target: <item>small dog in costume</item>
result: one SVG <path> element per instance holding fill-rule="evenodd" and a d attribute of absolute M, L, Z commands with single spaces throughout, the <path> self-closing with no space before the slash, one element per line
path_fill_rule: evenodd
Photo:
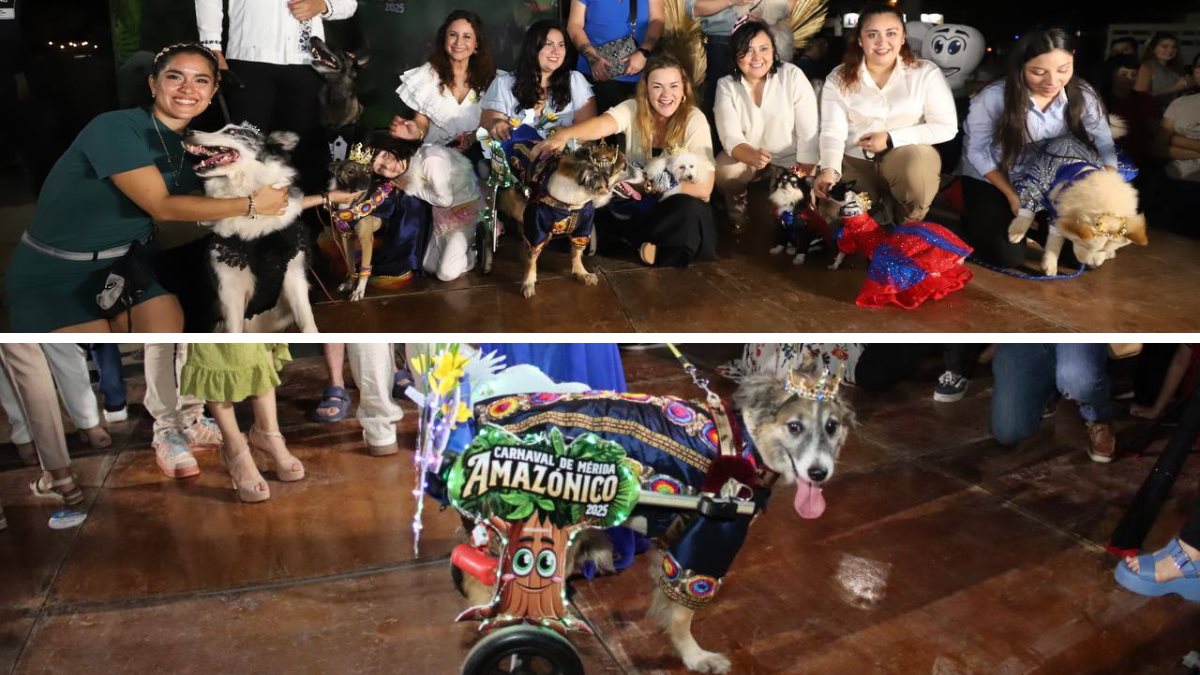
<path fill-rule="evenodd" d="M 653 159 L 646 165 L 644 173 L 647 184 L 662 200 L 679 193 L 681 184 L 685 182 L 697 183 L 705 181 L 713 169 L 709 163 L 693 153 L 683 150 L 667 153 Z"/>
<path fill-rule="evenodd" d="M 1049 214 L 1049 228 L 1042 260 L 1042 270 L 1048 277 L 1058 274 L 1058 262 L 1064 240 L 1070 240 L 1079 262 L 1096 268 L 1115 256 L 1118 249 L 1131 243 L 1144 246 L 1148 243 L 1145 218 L 1138 210 L 1138 192 L 1129 182 L 1137 175 L 1137 169 L 1124 158 L 1119 156 L 1117 172 L 1105 170 L 1095 150 L 1073 136 L 1069 135 L 1041 143 L 1038 159 L 1014 186 L 1021 200 L 1021 210 L 1011 223 L 1008 231 L 1010 243 L 1019 243 L 1024 239 L 1037 213 L 1044 211 Z"/>
<path fill-rule="evenodd" d="M 772 181 L 769 197 L 774 217 L 780 224 L 778 243 L 768 251 L 774 255 L 782 253 L 793 256 L 793 265 L 800 265 L 805 262 L 807 254 L 824 246 L 833 251 L 833 230 L 822 215 L 811 207 L 812 179 L 794 167 L 790 170 L 779 170 Z"/>
<path fill-rule="evenodd" d="M 746 379 L 728 404 L 714 400 L 708 403 L 668 397 L 608 392 L 515 394 L 477 403 L 474 423 L 496 425 L 519 435 L 556 428 L 569 438 L 590 432 L 620 444 L 636 465 L 642 488 L 677 494 L 722 493 L 751 499 L 763 506 L 775 485 L 796 485 L 793 508 L 804 519 L 818 518 L 827 507 L 821 486 L 829 481 L 855 419 L 851 407 L 839 396 L 840 374 L 831 373 L 810 359 L 785 377 L 764 374 Z M 622 569 L 630 564 L 636 541 L 628 528 L 660 540 L 661 555 L 650 612 L 688 668 L 697 672 L 726 673 L 731 668 L 727 656 L 700 648 L 690 630 L 694 612 L 712 602 L 747 535 L 752 516 L 722 517 L 650 507 L 636 510 L 626 527 L 584 532 L 573 563 L 575 569 L 612 564 Z M 463 576 L 463 590 L 474 607 L 485 603 L 493 590 L 471 576 Z"/>
<path fill-rule="evenodd" d="M 519 188 L 503 191 L 498 208 L 515 221 L 522 224 L 521 231 L 526 253 L 522 294 L 528 298 L 535 294 L 537 260 L 546 244 L 554 237 L 569 237 L 571 244 L 571 275 L 588 286 L 598 284 L 598 277 L 583 266 L 582 257 L 592 235 L 595 210 L 607 204 L 618 184 L 629 179 L 629 170 L 623 151 L 603 143 L 571 144 L 562 155 L 531 159 L 531 151 L 543 138 L 536 128 L 523 124 L 514 129 L 510 138 L 502 144 L 503 156 Z"/>
<path fill-rule="evenodd" d="M 831 199 L 839 201 L 842 227 L 838 234 L 839 261 L 842 255 L 863 252 L 870 260 L 867 277 L 855 303 L 862 307 L 879 307 L 894 305 L 913 310 L 928 299 L 939 299 L 962 288 L 974 275 L 963 263 L 973 249 L 941 225 L 927 222 L 911 222 L 888 230 L 881 227 L 869 214 L 870 203 L 866 195 L 853 193 L 853 181 L 837 184 L 830 191 Z"/>

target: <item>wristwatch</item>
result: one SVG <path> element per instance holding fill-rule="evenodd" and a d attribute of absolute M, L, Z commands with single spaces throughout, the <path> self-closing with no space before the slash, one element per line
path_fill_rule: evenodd
<path fill-rule="evenodd" d="M 653 51 L 644 47 L 639 46 L 636 51 L 644 55 L 648 59 L 653 56 Z"/>

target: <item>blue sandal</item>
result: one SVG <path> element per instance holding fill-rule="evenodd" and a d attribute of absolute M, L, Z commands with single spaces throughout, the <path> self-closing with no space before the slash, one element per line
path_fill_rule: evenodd
<path fill-rule="evenodd" d="M 344 387 L 329 387 L 324 390 L 321 400 L 311 414 L 311 418 L 316 422 L 329 423 L 340 421 L 347 417 L 351 399 Z M 330 414 L 321 412 L 327 408 L 334 408 L 337 412 Z"/>
<path fill-rule="evenodd" d="M 1114 572 L 1115 580 L 1128 590 L 1141 595 L 1156 597 L 1174 593 L 1190 601 L 1200 601 L 1200 562 L 1191 560 L 1181 546 L 1178 539 L 1172 539 L 1164 548 L 1151 554 L 1138 555 L 1139 572 L 1135 573 L 1123 560 L 1118 563 Z M 1162 582 L 1155 580 L 1155 562 L 1169 555 L 1182 573 L 1182 577 Z"/>

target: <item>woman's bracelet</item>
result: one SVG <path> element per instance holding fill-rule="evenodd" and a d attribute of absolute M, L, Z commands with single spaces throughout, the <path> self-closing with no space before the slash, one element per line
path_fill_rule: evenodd
<path fill-rule="evenodd" d="M 331 200 L 328 192 L 323 192 L 321 196 L 322 198 L 322 204 L 323 208 L 327 211 L 331 211 Z"/>
<path fill-rule="evenodd" d="M 255 219 L 257 215 L 255 207 L 254 199 L 253 195 L 247 196 L 248 202 L 247 212 L 246 216 L 250 219 Z"/>

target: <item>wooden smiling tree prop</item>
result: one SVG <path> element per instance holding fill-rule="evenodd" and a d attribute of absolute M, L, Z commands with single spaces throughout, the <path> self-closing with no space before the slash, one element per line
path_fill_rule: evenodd
<path fill-rule="evenodd" d="M 469 448 L 460 455 L 448 474 L 449 501 L 457 508 L 490 527 L 501 539 L 500 570 L 491 604 L 469 608 L 457 620 L 482 620 L 481 631 L 517 624 L 535 624 L 563 633 L 570 629 L 590 634 L 588 626 L 566 608 L 567 553 L 576 533 L 588 527 L 613 527 L 624 521 L 637 504 L 639 483 L 620 446 L 589 433 L 568 442 L 559 430 L 518 436 L 493 425 L 482 428 Z"/>

